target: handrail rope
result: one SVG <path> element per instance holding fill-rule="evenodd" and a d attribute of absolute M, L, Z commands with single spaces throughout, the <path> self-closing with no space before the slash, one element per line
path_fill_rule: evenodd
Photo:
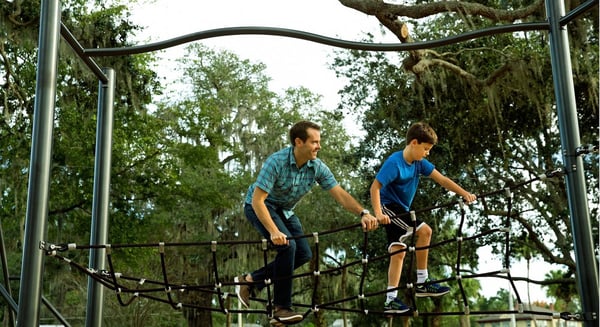
<path fill-rule="evenodd" d="M 313 270 L 313 292 L 311 300 L 311 306 L 312 310 L 316 311 L 318 310 L 317 299 L 318 290 L 320 285 L 320 262 L 319 239 L 319 235 L 316 231 L 313 235 L 315 250 L 315 266 Z"/>
<path fill-rule="evenodd" d="M 457 281 L 461 295 L 463 306 L 467 311 L 469 306 L 465 290 L 463 284 L 461 275 L 460 270 L 462 259 L 463 234 L 463 230 L 466 214 L 465 205 L 464 201 L 459 201 L 459 207 L 461 216 L 458 228 L 457 229 L 457 234 L 456 238 L 457 242 L 457 257 L 455 271 L 455 277 Z"/>
<path fill-rule="evenodd" d="M 273 299 L 271 293 L 271 278 L 270 273 L 267 269 L 265 272 L 265 279 L 263 282 L 265 285 L 267 295 L 267 299 L 266 312 L 269 317 L 273 317 L 273 305 L 272 307 Z M 264 267 L 268 267 L 268 257 L 267 252 L 269 248 L 268 245 L 267 240 L 263 238 L 261 242 L 261 246 L 263 253 L 263 259 Z"/>
<path fill-rule="evenodd" d="M 159 253 L 161 264 L 161 271 L 162 271 L 165 288 L 164 290 L 170 305 L 173 309 L 177 309 L 181 308 L 182 303 L 178 303 L 176 304 L 174 300 L 173 302 L 172 292 L 173 288 L 169 286 L 168 275 L 167 275 L 165 259 L 164 244 L 165 243 L 161 242 L 159 244 Z"/>
<path fill-rule="evenodd" d="M 224 301 L 224 297 L 225 295 L 221 290 L 222 285 L 219 281 L 218 267 L 218 263 L 216 254 L 217 250 L 217 241 L 212 241 L 211 244 L 211 250 L 213 266 L 214 274 L 214 288 L 216 289 L 218 301 L 220 307 L 223 313 L 227 313 L 227 309 L 225 306 Z"/>
<path fill-rule="evenodd" d="M 363 232 L 363 240 L 362 251 L 361 266 L 362 266 L 360 279 L 358 292 L 359 304 L 360 308 L 363 312 L 367 312 L 365 308 L 365 300 L 364 293 L 365 281 L 368 270 L 368 262 L 369 260 L 367 252 L 368 238 L 368 233 Z"/>

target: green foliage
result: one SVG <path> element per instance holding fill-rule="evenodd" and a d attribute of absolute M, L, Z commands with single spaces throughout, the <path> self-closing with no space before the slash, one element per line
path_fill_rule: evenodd
<path fill-rule="evenodd" d="M 429 158 L 441 172 L 476 194 L 486 193 L 527 180 L 550 170 L 561 168 L 559 133 L 557 128 L 548 39 L 545 32 L 525 32 L 485 37 L 435 49 L 395 54 L 372 53 L 363 51 L 339 51 L 331 66 L 338 75 L 348 79 L 339 109 L 342 114 L 352 113 L 359 116 L 366 133 L 358 151 L 365 157 L 377 158 L 370 167 L 363 167 L 363 176 L 368 182 L 388 155 L 404 147 L 404 134 L 410 124 L 422 120 L 429 121 L 441 139 Z M 551 179 L 516 190 L 511 215 L 513 234 L 510 244 L 511 253 L 517 257 L 542 257 L 545 261 L 565 265 L 570 273 L 576 267 L 571 253 L 562 250 L 572 248 L 565 187 L 561 179 Z M 598 49 L 597 13 L 569 27 L 570 32 L 578 115 L 582 139 L 596 145 L 598 138 Z M 441 13 L 427 21 L 412 21 L 414 29 L 409 32 L 414 40 L 433 40 L 493 25 L 491 21 L 465 14 Z M 481 206 L 472 206 L 463 232 L 476 233 L 505 225 L 508 201 L 500 196 L 480 199 Z M 434 242 L 456 235 L 457 212 L 455 208 L 447 208 L 442 212 L 430 212 L 425 219 L 434 229 Z M 452 201 L 437 184 L 423 180 L 412 208 L 420 209 Z M 590 184 L 590 204 L 598 197 L 597 154 L 591 154 L 586 160 L 586 175 Z M 490 236 L 468 244 L 465 250 L 473 254 L 479 246 L 492 245 L 499 256 L 504 252 L 503 236 Z M 453 262 L 456 250 L 451 246 L 446 249 L 434 249 L 436 255 L 430 259 L 429 267 L 440 267 Z M 463 263 L 473 269 L 477 268 L 477 256 L 470 256 Z M 532 21 L 540 18 L 541 12 L 526 18 Z M 499 4 L 485 3 L 494 9 Z M 592 218 L 598 206 L 592 206 Z M 566 283 L 573 285 L 572 279 Z"/>

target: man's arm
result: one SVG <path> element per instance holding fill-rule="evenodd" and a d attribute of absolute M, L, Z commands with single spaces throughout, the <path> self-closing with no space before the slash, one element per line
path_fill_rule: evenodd
<path fill-rule="evenodd" d="M 256 186 L 253 193 L 252 202 L 252 206 L 258 218 L 270 235 L 270 240 L 276 245 L 281 245 L 288 244 L 287 235 L 281 232 L 275 224 L 265 204 L 265 201 L 268 195 L 268 193 Z"/>
<path fill-rule="evenodd" d="M 348 211 L 357 215 L 360 215 L 364 208 L 360 203 L 339 185 L 337 185 L 328 191 L 334 199 Z M 376 229 L 378 226 L 377 219 L 369 213 L 362 215 L 361 219 L 361 223 L 364 230 L 368 231 Z"/>
<path fill-rule="evenodd" d="M 430 176 L 433 180 L 446 189 L 455 193 L 463 197 L 466 203 L 470 203 L 476 200 L 476 196 L 465 190 L 451 179 L 443 175 L 436 169 L 434 169 Z"/>

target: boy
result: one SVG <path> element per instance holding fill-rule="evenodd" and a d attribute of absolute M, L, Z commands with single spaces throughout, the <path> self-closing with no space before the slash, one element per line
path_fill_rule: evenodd
<path fill-rule="evenodd" d="M 388 243 L 388 249 L 390 253 L 406 248 L 405 240 L 413 234 L 413 226 L 416 226 L 416 248 L 425 247 L 430 244 L 432 229 L 425 223 L 417 219 L 415 224 L 407 214 L 400 218 L 393 218 L 409 211 L 417 189 L 420 176 L 428 176 L 445 188 L 463 197 L 468 204 L 476 200 L 476 196 L 466 191 L 453 181 L 443 175 L 425 158 L 437 141 L 437 134 L 427 123 L 419 122 L 412 125 L 407 132 L 406 143 L 404 150 L 393 153 L 383 164 L 371 186 L 370 191 L 373 211 L 378 221 L 385 225 Z M 388 271 L 388 290 L 384 307 L 385 313 L 402 313 L 412 309 L 397 298 L 397 290 L 390 290 L 398 287 L 401 275 L 405 252 L 400 252 L 391 256 Z M 428 277 L 427 263 L 428 259 L 428 249 L 416 251 L 417 273 L 416 297 L 441 296 L 450 292 L 449 288 L 430 281 Z"/>

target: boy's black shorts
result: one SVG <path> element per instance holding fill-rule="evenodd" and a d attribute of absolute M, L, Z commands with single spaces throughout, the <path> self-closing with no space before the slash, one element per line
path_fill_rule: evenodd
<path fill-rule="evenodd" d="M 405 242 L 408 237 L 412 236 L 413 230 L 417 230 L 425 223 L 418 219 L 412 221 L 411 215 L 407 213 L 405 209 L 400 205 L 393 203 L 382 205 L 382 212 L 390 217 L 391 223 L 386 225 L 385 225 L 388 247 L 388 251 L 390 251 L 392 245 L 398 245 L 406 247 L 406 243 Z"/>

